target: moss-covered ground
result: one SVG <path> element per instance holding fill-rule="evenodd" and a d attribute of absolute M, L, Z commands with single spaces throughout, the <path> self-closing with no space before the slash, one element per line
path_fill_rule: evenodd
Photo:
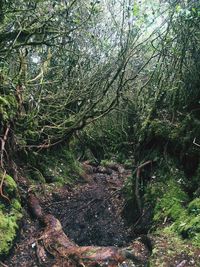
<path fill-rule="evenodd" d="M 165 160 L 156 168 L 152 175 L 152 179 L 145 188 L 145 192 L 143 198 L 144 205 L 150 205 L 152 212 L 152 228 L 148 231 L 152 234 L 152 238 L 154 241 L 154 247 L 150 263 L 150 267 L 161 267 L 176 266 L 182 262 L 183 266 L 200 266 L 200 259 L 199 261 L 200 253 L 200 198 L 194 195 L 191 197 L 187 192 L 187 180 L 183 171 L 177 168 L 173 161 Z"/>
<path fill-rule="evenodd" d="M 183 181 L 177 179 L 176 175 L 173 177 L 164 177 L 163 181 L 156 181 L 149 185 L 147 189 L 145 197 L 147 202 L 150 201 L 153 205 L 153 229 L 157 229 L 161 226 L 165 226 L 165 231 L 169 233 L 177 233 L 183 238 L 190 240 L 194 245 L 200 246 L 200 198 L 195 198 L 191 200 L 183 189 Z"/>
<path fill-rule="evenodd" d="M 18 227 L 18 223 L 22 215 L 20 200 L 17 191 L 17 186 L 15 182 L 11 176 L 7 175 L 4 176 L 2 173 L 0 173 L 1 179 L 4 179 L 3 186 L 3 190 L 4 194 L 7 198 L 0 196 L 0 256 L 6 255 L 9 251 L 13 244 L 14 239 L 15 239 Z"/>

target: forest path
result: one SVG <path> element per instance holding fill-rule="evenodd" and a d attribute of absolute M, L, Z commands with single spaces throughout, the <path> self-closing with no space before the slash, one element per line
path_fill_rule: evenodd
<path fill-rule="evenodd" d="M 123 194 L 123 188 L 126 178 L 131 175 L 131 171 L 126 169 L 121 165 L 116 164 L 108 167 L 93 166 L 85 162 L 83 166 L 85 170 L 84 179 L 84 183 L 80 183 L 76 186 L 72 188 L 66 186 L 52 191 L 48 193 L 44 188 L 38 186 L 38 191 L 44 191 L 39 193 L 40 197 L 40 205 L 46 214 L 51 214 L 60 221 L 65 234 L 79 246 L 105 246 L 124 247 L 130 244 L 134 239 L 134 235 L 126 221 L 121 214 L 124 207 L 125 201 Z M 20 234 L 13 250 L 10 256 L 4 263 L 10 267 L 56 266 L 53 257 L 47 252 L 48 259 L 41 264 L 38 254 L 38 239 L 41 235 L 43 230 L 39 222 L 30 216 L 30 212 L 26 209 L 22 225 Z M 143 260 L 139 264 L 121 265 L 93 265 L 96 266 L 146 266 L 145 263 L 147 260 L 148 250 L 141 241 L 137 240 L 134 246 L 135 254 Z"/>
<path fill-rule="evenodd" d="M 121 166 L 116 165 L 114 170 L 110 168 L 100 167 L 95 167 L 90 165 L 84 164 L 85 169 L 89 173 L 85 176 L 86 184 L 80 185 L 67 193 L 64 188 L 64 192 L 57 192 L 53 194 L 53 200 L 49 205 L 48 201 L 45 201 L 44 208 L 46 212 L 54 215 L 61 222 L 64 232 L 79 245 L 116 246 L 123 246 L 130 242 L 133 237 L 128 225 L 122 216 L 122 212 L 125 202 L 122 191 L 124 180 L 130 173 Z"/>

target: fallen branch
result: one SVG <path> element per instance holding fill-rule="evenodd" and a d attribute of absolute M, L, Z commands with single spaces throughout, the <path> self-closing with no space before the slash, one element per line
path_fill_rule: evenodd
<path fill-rule="evenodd" d="M 36 198 L 34 194 L 30 193 L 28 199 L 28 204 L 30 209 L 32 213 L 45 227 L 41 237 L 37 241 L 39 242 L 37 246 L 37 257 L 40 257 L 39 261 L 44 263 L 46 260 L 46 255 L 45 250 L 49 253 L 54 256 L 55 260 L 53 267 L 66 266 L 76 267 L 79 266 L 91 267 L 94 266 L 100 266 L 117 267 L 120 263 L 126 262 L 130 260 L 135 263 L 141 263 L 145 261 L 149 255 L 149 251 L 142 242 L 140 245 L 142 247 L 143 255 L 139 255 L 135 249 L 138 244 L 134 243 L 130 246 L 125 248 L 108 247 L 88 246 L 79 246 L 69 239 L 67 235 L 63 232 L 61 224 L 54 216 L 49 214 L 45 214 L 42 209 L 37 198 Z"/>

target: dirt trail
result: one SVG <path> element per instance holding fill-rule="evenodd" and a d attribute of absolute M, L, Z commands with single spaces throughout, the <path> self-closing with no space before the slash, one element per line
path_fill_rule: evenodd
<path fill-rule="evenodd" d="M 111 246 L 122 247 L 126 246 L 134 239 L 134 235 L 127 224 L 125 219 L 121 216 L 125 201 L 122 190 L 125 178 L 130 175 L 130 171 L 124 169 L 122 166 L 118 165 L 107 167 L 95 167 L 84 163 L 84 167 L 86 172 L 84 176 L 85 182 L 73 188 L 65 187 L 56 190 L 52 193 L 48 194 L 40 195 L 40 204 L 45 212 L 53 215 L 60 221 L 65 234 L 79 246 Z M 24 267 L 47 266 L 53 266 L 53 256 L 47 253 L 48 257 L 48 261 L 44 264 L 39 263 L 37 240 L 42 234 L 43 230 L 37 220 L 34 220 L 26 209 L 22 224 L 21 231 L 13 251 L 8 259 L 3 262 L 10 267 Z M 145 266 L 147 252 L 142 242 L 138 242 L 135 246 L 136 254 L 143 258 L 143 264 L 118 265 L 121 266 Z"/>
<path fill-rule="evenodd" d="M 112 245 L 117 246 L 123 246 L 129 242 L 133 238 L 124 218 L 122 218 L 121 213 L 123 208 L 124 200 L 121 190 L 123 183 L 124 176 L 114 170 L 110 175 L 105 173 L 94 173 L 89 175 L 90 182 L 73 190 L 72 192 L 69 192 L 67 197 L 58 193 L 54 194 L 54 201 L 50 204 L 44 202 L 44 206 L 47 212 L 52 214 L 60 220 L 64 230 L 68 235 L 71 238 L 79 245 L 89 245 L 108 246 Z"/>

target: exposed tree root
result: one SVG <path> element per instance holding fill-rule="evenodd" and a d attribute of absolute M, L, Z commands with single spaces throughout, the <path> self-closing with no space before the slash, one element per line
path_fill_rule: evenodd
<path fill-rule="evenodd" d="M 45 214 L 42 209 L 40 205 L 38 200 L 34 194 L 30 193 L 28 199 L 28 204 L 32 214 L 45 226 L 42 236 L 38 239 L 36 244 L 37 248 L 37 256 L 40 263 L 45 265 L 45 261 L 47 260 L 47 253 L 51 254 L 55 260 L 52 266 L 57 267 L 66 266 L 70 267 L 85 266 L 89 267 L 96 266 L 106 266 L 115 267 L 120 266 L 121 263 L 126 262 L 130 260 L 136 263 L 141 264 L 146 261 L 147 257 L 149 256 L 149 252 L 145 245 L 137 241 L 133 242 L 131 246 L 124 248 L 108 247 L 88 246 L 84 246 L 80 247 L 67 237 L 67 236 L 63 231 L 61 224 L 55 217 L 49 214 Z"/>

